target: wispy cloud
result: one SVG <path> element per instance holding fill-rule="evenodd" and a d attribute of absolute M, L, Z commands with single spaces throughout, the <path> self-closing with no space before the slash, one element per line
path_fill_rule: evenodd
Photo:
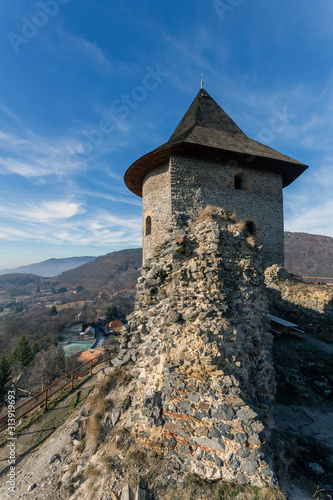
<path fill-rule="evenodd" d="M 59 220 L 63 221 L 72 217 L 82 212 L 81 205 L 70 201 L 61 200 L 59 201 L 53 201 L 43 202 L 38 205 L 27 202 L 23 204 L 0 204 L 0 215 L 4 216 L 8 220 L 26 224 L 29 225 L 34 225 L 44 223 L 52 223 Z"/>
<path fill-rule="evenodd" d="M 320 203 L 314 207 L 309 203 L 307 206 L 302 205 L 298 207 L 298 213 L 293 212 L 292 216 L 287 218 L 285 225 L 288 231 L 302 232 L 324 235 L 333 237 L 333 225 L 332 221 L 333 207 L 333 200 L 327 200 L 326 202 Z"/>
<path fill-rule="evenodd" d="M 333 179 L 333 154 L 323 158 L 321 161 L 317 161 L 315 165 L 310 165 L 309 169 L 300 179 L 295 182 L 295 186 L 288 187 L 285 193 L 285 226 L 288 231 L 304 232 L 325 235 L 333 237 L 333 203 L 332 199 Z"/>
<path fill-rule="evenodd" d="M 108 200 L 117 203 L 122 203 L 136 206 L 141 207 L 142 203 L 142 199 L 132 195 L 127 196 L 123 196 L 116 194 L 112 194 L 104 193 L 100 191 L 84 190 L 84 189 L 80 191 L 80 193 L 89 197 Z M 100 183 L 104 189 L 106 184 Z"/>
<path fill-rule="evenodd" d="M 81 36 L 79 36 L 63 28 L 57 27 L 55 31 L 58 36 L 57 42 L 53 47 L 62 58 L 71 59 L 84 59 L 86 67 L 90 67 L 101 74 L 107 74 L 128 71 L 129 67 L 126 63 L 111 57 L 100 47 L 95 43 Z"/>
<path fill-rule="evenodd" d="M 68 160 L 69 153 L 75 146 L 75 140 L 64 137 L 56 137 L 50 138 L 39 136 L 27 128 L 22 127 L 20 131 L 22 135 L 9 131 L 0 130 L 0 149 L 1 153 L 0 164 L 0 174 L 17 174 L 27 178 L 55 175 L 57 176 L 68 175 L 79 167 Z"/>
<path fill-rule="evenodd" d="M 34 179 L 53 176 L 68 178 L 78 172 L 82 175 L 88 167 L 88 156 L 90 163 L 107 153 L 123 147 L 128 143 L 129 139 L 122 140 L 116 133 L 104 136 L 99 145 L 94 148 L 89 141 L 90 136 L 94 134 L 95 130 L 94 126 L 87 124 L 77 125 L 75 130 L 65 131 L 59 136 L 46 137 L 33 132 L 29 127 L 23 124 L 19 127 L 13 127 L 2 125 L 0 120 L 0 175 L 16 174 L 28 179 Z M 91 145 L 92 153 L 86 154 L 84 144 Z M 108 175 L 120 180 L 120 176 L 109 170 Z"/>
<path fill-rule="evenodd" d="M 141 246 L 141 230 L 142 222 L 140 216 L 120 216 L 98 208 L 93 209 L 91 204 L 86 210 L 81 204 L 74 201 L 66 200 L 55 200 L 36 204 L 28 203 L 24 206 L 18 203 L 0 204 L 0 240 L 13 241 L 22 241 L 27 240 L 46 244 L 72 244 L 84 246 L 92 245 L 99 246 L 109 246 L 114 249 L 123 248 L 127 246 Z"/>

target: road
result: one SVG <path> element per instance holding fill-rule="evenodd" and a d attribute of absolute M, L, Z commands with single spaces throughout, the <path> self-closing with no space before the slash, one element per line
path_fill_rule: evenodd
<path fill-rule="evenodd" d="M 95 327 L 95 340 L 96 338 L 94 345 L 90 348 L 93 349 L 103 347 L 105 337 L 104 332 L 99 326 L 99 325 L 96 324 Z"/>

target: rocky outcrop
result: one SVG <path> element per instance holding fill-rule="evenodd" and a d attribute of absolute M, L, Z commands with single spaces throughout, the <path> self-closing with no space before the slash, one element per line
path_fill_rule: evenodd
<path fill-rule="evenodd" d="M 170 229 L 170 236 L 143 268 L 138 282 L 135 311 L 130 315 L 127 328 L 123 331 L 119 355 L 114 361 L 115 365 L 135 363 L 130 370 L 131 375 L 138 379 L 130 410 L 126 413 L 124 424 L 142 447 L 163 449 L 172 469 L 196 474 L 210 480 L 222 480 L 260 486 L 276 482 L 269 458 L 269 441 L 272 428 L 275 382 L 271 351 L 272 339 L 265 315 L 269 311 L 263 278 L 262 259 L 252 240 L 248 242 L 242 231 L 243 225 L 223 210 L 208 207 L 193 225 L 180 227 L 179 220 Z"/>

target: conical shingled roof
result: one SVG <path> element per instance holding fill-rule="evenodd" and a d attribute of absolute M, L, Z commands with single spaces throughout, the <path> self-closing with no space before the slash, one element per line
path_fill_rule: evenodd
<path fill-rule="evenodd" d="M 201 89 L 172 135 L 168 142 L 177 142 L 187 137 L 192 131 L 194 127 L 200 127 L 230 134 L 239 134 L 246 137 L 242 131 L 224 111 L 204 89 Z"/>
<path fill-rule="evenodd" d="M 235 160 L 241 166 L 273 171 L 282 174 L 283 182 L 283 187 L 287 186 L 303 173 L 307 166 L 277 151 L 247 137 L 233 121 L 205 90 L 201 89 L 167 143 L 157 148 L 139 159 L 129 167 L 125 174 L 125 182 L 128 188 L 137 195 L 142 196 L 142 183 L 148 172 L 167 162 L 171 154 L 184 155 L 226 162 Z"/>

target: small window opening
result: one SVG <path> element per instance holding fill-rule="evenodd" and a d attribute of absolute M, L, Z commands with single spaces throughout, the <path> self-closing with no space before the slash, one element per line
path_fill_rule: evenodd
<path fill-rule="evenodd" d="M 147 235 L 151 235 L 151 218 L 152 217 L 148 216 L 146 218 L 145 228 L 146 228 L 145 234 Z"/>
<path fill-rule="evenodd" d="M 256 228 L 255 224 L 251 221 L 247 221 L 245 225 L 245 233 L 248 235 L 255 235 L 256 233 Z"/>
<path fill-rule="evenodd" d="M 236 175 L 234 178 L 234 189 L 236 189 L 240 190 L 245 188 L 244 186 L 244 182 L 243 178 L 239 175 Z"/>

